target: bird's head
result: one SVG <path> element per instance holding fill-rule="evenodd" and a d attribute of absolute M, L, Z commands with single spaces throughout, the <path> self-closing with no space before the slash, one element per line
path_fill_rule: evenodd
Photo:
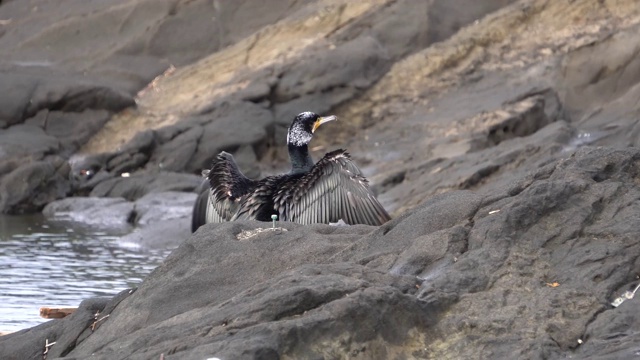
<path fill-rule="evenodd" d="M 337 117 L 333 115 L 322 117 L 315 113 L 311 112 L 303 112 L 296 116 L 288 130 L 287 143 L 297 146 L 307 145 L 311 141 L 313 134 L 320 125 L 330 121 L 337 120 Z"/>

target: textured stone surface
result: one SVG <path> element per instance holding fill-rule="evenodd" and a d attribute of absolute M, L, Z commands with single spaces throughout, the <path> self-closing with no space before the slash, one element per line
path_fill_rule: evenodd
<path fill-rule="evenodd" d="M 184 240 L 179 219 L 163 219 L 123 238 L 140 244 L 151 238 L 171 247 L 164 234 L 184 242 L 132 293 L 126 292 L 111 300 L 84 303 L 78 315 L 0 338 L 0 358 L 40 358 L 44 340 L 57 340 L 50 357 L 111 359 L 296 358 L 629 358 L 637 355 L 637 297 L 613 308 L 612 301 L 637 286 L 640 267 L 637 125 L 640 82 L 637 57 L 640 10 L 635 0 L 601 1 L 480 1 L 460 6 L 461 1 L 277 2 L 253 7 L 246 2 L 131 2 L 122 0 L 88 17 L 93 20 L 124 13 L 136 26 L 121 26 L 102 34 L 126 46 L 95 52 L 110 41 L 93 41 L 85 47 L 100 58 L 89 71 L 91 89 L 108 89 L 105 98 L 132 94 L 169 65 L 153 55 L 161 53 L 176 66 L 136 95 L 137 108 L 119 112 L 73 156 L 70 169 L 72 191 L 137 199 L 170 190 L 193 191 L 202 183 L 198 173 L 220 149 L 234 153 L 246 173 L 267 174 L 287 169 L 283 131 L 290 115 L 305 110 L 337 114 L 341 120 L 319 131 L 312 145 L 315 158 L 336 147 L 346 147 L 375 186 L 383 203 L 395 218 L 379 228 L 281 225 L 286 231 L 257 230 L 271 225 L 246 222 L 206 226 Z M 16 187 L 23 178 L 14 175 L 32 158 L 37 163 L 76 145 L 45 129 L 42 116 L 64 97 L 39 97 L 35 108 L 25 103 L 33 91 L 27 85 L 8 95 L 0 114 L 29 114 L 26 124 L 0 118 L 4 130 L 30 126 L 41 141 L 28 152 L 15 144 L 4 147 L 22 153 L 0 163 L 0 197 L 31 200 L 3 184 L 8 177 Z M 176 40 L 184 18 L 194 18 L 187 28 L 207 30 L 208 9 L 215 12 L 218 38 L 193 51 L 158 51 L 158 33 Z M 27 23 L 33 26 L 17 48 L 7 48 L 24 55 L 52 38 L 56 16 Z M 70 102 L 90 115 L 109 110 L 85 101 Z M 111 315 L 92 332 L 89 328 L 96 310 Z M 2 41 L 21 34 L 16 29 L 0 27 Z M 67 14 L 81 13 L 97 3 L 83 1 Z M 0 6 L 0 11 L 27 5 L 14 1 Z M 91 39 L 91 32 L 81 32 L 77 41 Z M 76 65 L 87 60 L 81 57 L 67 62 Z M 114 71 L 127 62 L 127 70 Z"/>
<path fill-rule="evenodd" d="M 49 221 L 68 223 L 73 226 L 78 226 L 118 234 L 123 234 L 118 241 L 119 244 L 136 248 L 147 248 L 164 249 L 175 248 L 190 235 L 191 214 L 196 194 L 176 191 L 158 192 L 153 191 L 134 201 L 128 201 L 121 197 L 71 197 L 51 202 L 44 207 L 43 214 Z"/>
<path fill-rule="evenodd" d="M 190 218 L 192 210 L 193 204 L 195 202 L 196 194 L 184 192 L 170 192 L 158 192 L 150 193 L 142 197 L 135 201 L 135 217 L 133 221 L 139 226 L 143 226 L 178 218 Z"/>
<path fill-rule="evenodd" d="M 136 200 L 147 194 L 154 192 L 179 191 L 188 192 L 194 191 L 201 184 L 201 177 L 182 173 L 162 172 L 154 173 L 141 173 L 127 177 L 122 177 L 110 179 L 102 182 L 92 190 L 91 196 L 102 197 L 122 197 L 130 201 Z"/>
<path fill-rule="evenodd" d="M 49 203 L 43 210 L 43 215 L 50 220 L 55 221 L 71 222 L 83 226 L 105 230 L 120 230 L 124 231 L 130 228 L 134 212 L 134 204 L 122 198 L 77 197 L 71 197 Z"/>
<path fill-rule="evenodd" d="M 58 342 L 51 352 L 71 358 L 120 358 L 143 359 L 159 357 L 189 359 L 216 357 L 316 357 L 407 358 L 446 358 L 454 355 L 466 358 L 535 358 L 598 357 L 613 358 L 634 353 L 637 336 L 634 325 L 637 300 L 632 298 L 616 308 L 609 304 L 619 295 L 638 284 L 640 241 L 640 193 L 635 182 L 640 174 L 640 149 L 583 148 L 563 159 L 538 169 L 507 187 L 485 192 L 455 191 L 440 195 L 380 227 L 280 224 L 279 230 L 254 231 L 268 223 L 240 222 L 206 225 L 185 241 L 132 293 L 109 300 L 101 314 L 110 316 L 92 333 L 87 333 L 90 319 L 75 317 L 59 320 L 0 338 L 0 354 L 9 359 L 26 343 L 41 344 L 45 336 Z M 89 335 L 74 343 L 68 340 L 69 330 Z M 248 230 L 255 234 L 249 238 L 240 236 Z"/>
<path fill-rule="evenodd" d="M 15 214 L 32 213 L 40 210 L 47 204 L 53 201 L 67 196 L 70 192 L 70 184 L 68 178 L 70 168 L 64 160 L 58 157 L 46 158 L 46 161 L 35 161 L 19 166 L 0 181 L 0 208 L 4 213 Z"/>

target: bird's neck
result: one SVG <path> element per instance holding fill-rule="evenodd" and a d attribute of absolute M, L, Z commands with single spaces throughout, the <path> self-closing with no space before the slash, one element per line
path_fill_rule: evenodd
<path fill-rule="evenodd" d="M 296 145 L 289 143 L 288 148 L 289 155 L 292 167 L 291 172 L 293 174 L 307 172 L 312 168 L 314 164 L 312 159 L 309 153 L 308 148 L 306 144 L 302 145 Z"/>

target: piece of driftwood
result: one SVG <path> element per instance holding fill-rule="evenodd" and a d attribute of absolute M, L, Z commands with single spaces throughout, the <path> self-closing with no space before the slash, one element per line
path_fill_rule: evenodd
<path fill-rule="evenodd" d="M 77 307 L 71 308 L 63 308 L 45 307 L 41 307 L 40 310 L 40 315 L 42 318 L 51 319 L 56 319 L 63 318 L 72 313 L 77 309 Z"/>

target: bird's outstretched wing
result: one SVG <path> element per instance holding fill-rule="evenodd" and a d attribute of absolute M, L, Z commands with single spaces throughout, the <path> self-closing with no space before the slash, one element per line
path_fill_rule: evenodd
<path fill-rule="evenodd" d="M 192 230 L 206 223 L 230 221 L 237 210 L 244 196 L 253 191 L 256 185 L 255 181 L 248 178 L 240 171 L 232 155 L 222 151 L 214 160 L 210 170 L 203 172 L 207 179 L 210 188 L 205 195 L 200 194 L 195 204 L 192 222 Z M 204 200 L 206 196 L 206 205 L 203 205 Z"/>
<path fill-rule="evenodd" d="M 337 222 L 341 219 L 348 224 L 357 224 L 380 225 L 390 220 L 390 216 L 376 198 L 370 189 L 367 180 L 345 150 L 340 149 L 326 154 L 309 172 L 295 182 L 294 186 L 288 186 L 274 194 L 274 206 L 281 220 L 290 221 L 304 224 Z"/>
<path fill-rule="evenodd" d="M 211 189 L 210 201 L 212 213 L 208 211 L 207 216 L 208 222 L 216 222 L 229 221 L 233 216 L 236 211 L 239 204 L 244 196 L 252 192 L 256 186 L 257 182 L 246 177 L 239 169 L 232 155 L 222 151 L 215 159 L 207 177 L 209 181 Z"/>
<path fill-rule="evenodd" d="M 199 227 L 207 223 L 207 209 L 209 205 L 210 192 L 209 181 L 205 179 L 197 190 L 198 198 L 197 196 L 193 209 L 192 214 L 191 233 L 195 232 Z M 202 175 L 208 174 L 208 169 Z"/>

